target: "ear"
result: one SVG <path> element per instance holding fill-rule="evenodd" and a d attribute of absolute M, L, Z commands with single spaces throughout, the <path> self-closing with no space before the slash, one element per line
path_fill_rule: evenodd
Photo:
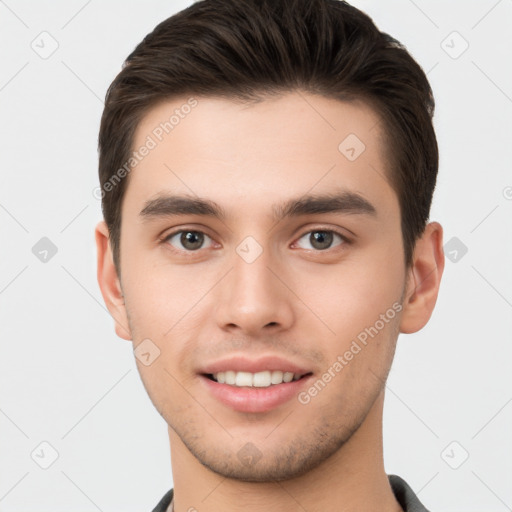
<path fill-rule="evenodd" d="M 408 269 L 406 291 L 403 304 L 403 311 L 400 324 L 400 332 L 407 334 L 417 332 L 425 326 L 431 317 L 437 298 L 441 279 L 445 263 L 443 247 L 443 227 L 437 222 L 432 222 L 427 225 L 421 238 L 417 240 L 414 253 L 412 266 Z"/>
<path fill-rule="evenodd" d="M 97 251 L 97 277 L 100 289 L 105 303 L 109 311 L 115 322 L 115 331 L 118 336 L 126 340 L 131 340 L 132 338 L 129 327 L 124 298 L 119 278 L 114 264 L 108 228 L 105 222 L 101 220 L 96 227 L 95 231 L 95 235 Z"/>

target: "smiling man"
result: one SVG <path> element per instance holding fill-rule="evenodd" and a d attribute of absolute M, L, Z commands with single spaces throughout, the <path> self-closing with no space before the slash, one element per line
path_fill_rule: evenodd
<path fill-rule="evenodd" d="M 435 306 L 444 265 L 441 224 L 427 221 L 438 169 L 437 143 L 431 121 L 435 102 L 423 71 L 398 42 L 378 30 L 367 16 L 344 2 L 334 0 L 204 0 L 164 21 L 136 47 L 107 93 L 99 136 L 100 176 L 105 221 L 97 225 L 98 280 L 119 337 L 132 341 L 141 378 L 152 402 L 168 425 L 174 485 L 154 511 L 344 511 L 418 512 L 427 511 L 402 477 L 386 474 L 383 461 L 382 422 L 385 386 L 399 333 L 415 333 L 427 323 Z"/>

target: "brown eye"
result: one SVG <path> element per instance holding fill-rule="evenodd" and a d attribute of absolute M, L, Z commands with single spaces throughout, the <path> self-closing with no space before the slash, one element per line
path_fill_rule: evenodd
<path fill-rule="evenodd" d="M 333 231 L 323 230 L 315 230 L 307 233 L 300 238 L 298 242 L 299 246 L 305 249 L 325 250 L 345 242 L 345 239 L 339 234 Z M 338 242 L 333 245 L 337 238 Z"/>
<path fill-rule="evenodd" d="M 179 231 L 168 236 L 166 241 L 170 243 L 174 248 L 181 250 L 185 249 L 187 251 L 195 251 L 202 248 L 205 240 L 209 241 L 211 246 L 211 238 L 199 231 L 183 230 L 185 231 Z"/>

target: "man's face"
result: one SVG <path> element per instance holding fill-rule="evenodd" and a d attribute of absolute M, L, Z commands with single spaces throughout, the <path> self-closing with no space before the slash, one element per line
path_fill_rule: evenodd
<path fill-rule="evenodd" d="M 148 135 L 157 143 L 131 173 L 122 209 L 121 250 L 121 283 L 134 347 L 144 341 L 157 346 L 161 354 L 148 366 L 137 361 L 142 380 L 153 403 L 182 442 L 200 462 L 223 476 L 258 481 L 291 478 L 316 466 L 338 450 L 359 427 L 382 392 L 395 349 L 406 276 L 398 199 L 388 181 L 378 117 L 363 103 L 347 103 L 305 94 L 290 93 L 249 106 L 217 98 L 201 98 L 167 135 L 157 128 L 186 103 L 187 98 L 162 104 L 150 111 L 136 130 L 134 150 L 148 143 Z M 190 201 L 205 200 L 221 209 L 221 217 L 184 201 L 157 201 L 169 196 L 182 196 Z M 208 373 L 249 371 L 249 375 L 228 373 L 218 380 L 233 378 L 243 385 L 253 381 L 263 387 L 250 387 L 214 382 Z M 281 380 L 278 371 L 291 372 L 297 380 L 268 386 L 270 379 Z M 310 199 L 344 195 L 344 199 L 314 205 Z"/>

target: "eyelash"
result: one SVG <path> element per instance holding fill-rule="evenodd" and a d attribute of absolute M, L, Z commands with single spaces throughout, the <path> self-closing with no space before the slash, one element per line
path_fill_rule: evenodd
<path fill-rule="evenodd" d="M 294 244 L 306 235 L 317 232 L 333 233 L 341 238 L 342 242 L 335 246 L 323 250 L 315 249 L 303 249 L 311 252 L 320 253 L 326 253 L 341 246 L 348 245 L 352 243 L 350 239 L 339 231 L 333 229 L 315 228 L 302 233 L 296 240 Z M 203 231 L 190 228 L 192 229 L 180 229 L 172 232 L 166 235 L 161 239 L 161 243 L 166 245 L 175 252 L 185 253 L 192 255 L 201 251 L 201 249 L 193 250 L 177 249 L 170 244 L 169 240 L 173 237 L 178 234 L 190 232 L 199 233 L 204 235 L 213 241 L 213 238 Z"/>

